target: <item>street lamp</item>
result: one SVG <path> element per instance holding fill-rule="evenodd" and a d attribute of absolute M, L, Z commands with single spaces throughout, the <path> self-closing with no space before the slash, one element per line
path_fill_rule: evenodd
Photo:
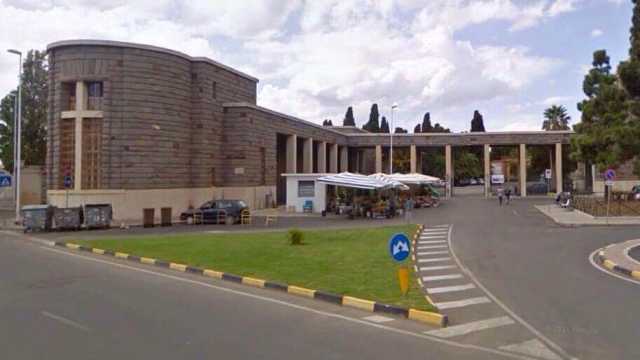
<path fill-rule="evenodd" d="M 18 75 L 17 110 L 16 121 L 14 125 L 14 155 L 15 159 L 14 164 L 14 184 L 16 193 L 15 200 L 16 223 L 19 223 L 20 219 L 20 173 L 21 151 L 21 93 L 22 81 L 21 77 L 22 71 L 22 54 L 20 51 L 13 49 L 8 49 L 7 52 L 17 55 L 19 58 Z"/>
<path fill-rule="evenodd" d="M 393 174 L 393 132 L 394 126 L 393 128 L 394 118 L 394 111 L 398 106 L 397 102 L 392 104 L 391 109 L 391 121 L 389 129 L 390 133 L 390 154 L 389 158 L 390 162 L 389 173 L 390 175 Z"/>

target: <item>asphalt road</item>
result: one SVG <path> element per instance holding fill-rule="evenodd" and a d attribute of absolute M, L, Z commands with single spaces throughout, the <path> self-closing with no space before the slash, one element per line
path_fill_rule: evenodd
<path fill-rule="evenodd" d="M 460 260 L 486 288 L 515 313 L 571 355 L 583 359 L 640 359 L 640 345 L 637 340 L 640 333 L 640 314 L 637 310 L 640 296 L 640 286 L 610 276 L 593 267 L 587 259 L 594 250 L 609 244 L 640 237 L 640 227 L 591 227 L 569 228 L 559 227 L 533 208 L 533 204 L 550 202 L 542 199 L 516 200 L 510 205 L 499 207 L 496 200 L 488 200 L 478 197 L 460 197 L 423 217 L 427 224 L 453 223 L 451 244 Z"/>
<path fill-rule="evenodd" d="M 267 290 L 247 287 L 98 256 L 42 246 L 0 233 L 0 355 L 1 359 L 112 359 L 116 358 L 193 359 L 213 358 L 232 359 L 426 359 L 490 359 L 511 358 L 486 349 L 473 348 L 423 335 L 424 331 L 434 329 L 415 322 L 392 318 L 381 324 L 366 320 L 373 314 Z"/>

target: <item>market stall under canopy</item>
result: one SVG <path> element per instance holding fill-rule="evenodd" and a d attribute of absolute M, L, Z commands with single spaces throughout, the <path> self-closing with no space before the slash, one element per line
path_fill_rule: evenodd
<path fill-rule="evenodd" d="M 408 187 L 402 183 L 389 178 L 376 177 L 346 172 L 319 177 L 316 181 L 329 185 L 361 189 L 376 190 L 393 189 L 408 190 Z"/>

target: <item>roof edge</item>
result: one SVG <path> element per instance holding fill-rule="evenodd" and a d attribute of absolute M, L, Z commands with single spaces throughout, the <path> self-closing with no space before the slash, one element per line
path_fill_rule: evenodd
<path fill-rule="evenodd" d="M 128 48 L 146 50 L 172 55 L 194 62 L 203 62 L 220 67 L 247 79 L 257 83 L 259 79 L 226 65 L 206 57 L 194 57 L 178 51 L 152 45 L 117 41 L 107 40 L 83 39 L 78 39 L 74 40 L 66 40 L 58 41 L 48 44 L 46 50 L 48 52 L 56 48 L 72 46 L 104 46 Z"/>

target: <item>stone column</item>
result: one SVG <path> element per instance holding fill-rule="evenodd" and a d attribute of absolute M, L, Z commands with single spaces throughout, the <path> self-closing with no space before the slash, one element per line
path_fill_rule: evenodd
<path fill-rule="evenodd" d="M 340 171 L 342 172 L 346 172 L 349 170 L 348 165 L 349 161 L 348 156 L 348 148 L 347 146 L 343 146 L 340 150 Z"/>
<path fill-rule="evenodd" d="M 286 173 L 297 173 L 297 135 L 294 134 L 287 137 L 286 150 Z"/>
<path fill-rule="evenodd" d="M 381 173 L 382 171 L 382 146 L 380 145 L 376 145 L 375 148 L 375 172 L 377 173 Z"/>
<path fill-rule="evenodd" d="M 562 144 L 560 143 L 556 143 L 555 146 L 555 159 L 556 187 L 556 191 L 558 192 L 562 192 L 563 190 L 563 185 L 562 162 Z"/>
<path fill-rule="evenodd" d="M 527 197 L 526 185 L 527 181 L 526 174 L 526 145 L 521 143 L 519 146 L 519 177 L 520 197 Z"/>
<path fill-rule="evenodd" d="M 74 190 L 81 190 L 82 186 L 82 154 L 83 124 L 83 120 L 82 116 L 83 112 L 87 107 L 87 87 L 83 81 L 78 81 L 76 84 L 76 95 L 75 110 L 76 114 L 75 123 L 75 131 L 74 138 L 75 136 L 74 171 Z"/>
<path fill-rule="evenodd" d="M 305 138 L 303 144 L 303 173 L 313 173 L 313 138 Z"/>
<path fill-rule="evenodd" d="M 412 144 L 411 146 L 410 144 L 410 173 L 416 173 L 417 171 L 417 162 L 416 145 Z"/>
<path fill-rule="evenodd" d="M 485 197 L 489 197 L 490 196 L 491 184 L 491 177 L 490 170 L 491 172 L 490 162 L 490 158 L 491 148 L 489 144 L 484 144 L 484 189 Z"/>
<path fill-rule="evenodd" d="M 318 151 L 317 162 L 318 160 L 317 169 L 318 173 L 326 173 L 326 157 L 327 143 L 323 141 L 319 142 Z"/>
<path fill-rule="evenodd" d="M 421 152 L 417 150 L 416 163 L 416 172 L 422 174 L 423 174 L 424 169 L 422 169 L 422 152 Z"/>
<path fill-rule="evenodd" d="M 446 198 L 450 198 L 452 194 L 453 178 L 452 155 L 452 149 L 450 143 L 445 146 L 445 175 L 447 183 L 446 192 Z"/>
<path fill-rule="evenodd" d="M 330 170 L 329 168 L 330 173 L 337 173 L 338 171 L 338 145 L 336 144 L 331 144 L 330 146 L 330 150 L 329 154 L 330 158 Z"/>

